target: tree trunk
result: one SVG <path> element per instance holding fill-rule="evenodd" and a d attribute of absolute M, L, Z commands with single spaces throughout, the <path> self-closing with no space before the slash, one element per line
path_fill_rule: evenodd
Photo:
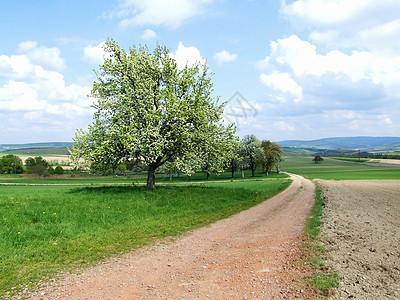
<path fill-rule="evenodd" d="M 173 170 L 169 169 L 169 181 L 172 181 L 172 171 Z"/>
<path fill-rule="evenodd" d="M 266 176 L 269 176 L 269 172 L 270 171 L 266 170 Z"/>
<path fill-rule="evenodd" d="M 208 172 L 206 172 L 206 178 L 208 181 L 210 177 L 210 173 Z"/>
<path fill-rule="evenodd" d="M 245 178 L 244 170 L 245 169 L 241 168 L 241 174 L 242 178 Z"/>
<path fill-rule="evenodd" d="M 276 167 L 277 174 L 280 174 L 281 172 L 280 167 L 278 164 Z"/>
<path fill-rule="evenodd" d="M 235 171 L 233 167 L 232 166 L 231 173 L 233 179 L 234 177 L 234 171 Z"/>
<path fill-rule="evenodd" d="M 252 173 L 252 177 L 256 176 L 255 175 L 255 171 L 254 173 L 255 169 L 252 167 L 251 166 Z"/>
<path fill-rule="evenodd" d="M 155 173 L 157 168 L 156 164 L 150 164 L 148 168 L 148 172 L 147 183 L 146 187 L 149 189 L 154 189 L 155 187 Z"/>

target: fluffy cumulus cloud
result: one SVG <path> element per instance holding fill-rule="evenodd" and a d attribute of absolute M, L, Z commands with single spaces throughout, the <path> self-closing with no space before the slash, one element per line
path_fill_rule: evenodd
<path fill-rule="evenodd" d="M 104 62 L 104 58 L 105 58 L 109 57 L 109 53 L 105 52 L 104 49 L 105 42 L 104 41 L 95 46 L 89 45 L 84 48 L 84 56 L 85 60 L 89 61 L 89 62 L 97 64 L 101 64 Z"/>
<path fill-rule="evenodd" d="M 213 57 L 218 62 L 216 63 L 220 64 L 227 62 L 230 62 L 235 60 L 238 58 L 238 54 L 232 54 L 230 53 L 226 50 L 222 50 L 221 52 L 215 53 Z"/>
<path fill-rule="evenodd" d="M 266 87 L 266 93 L 264 109 L 273 120 L 274 127 L 295 136 L 301 132 L 315 132 L 310 138 L 345 134 L 366 135 L 398 134 L 400 119 L 398 115 L 400 92 L 400 45 L 397 41 L 400 34 L 400 15 L 396 14 L 400 9 L 400 1 L 357 0 L 353 1 L 341 0 L 337 1 L 321 0 L 298 0 L 289 2 L 282 1 L 281 14 L 301 29 L 309 31 L 308 39 L 293 35 L 270 42 L 267 57 L 257 63 L 257 68 L 263 70 L 258 80 Z M 280 114 L 285 119 L 273 118 L 273 114 Z M 323 123 L 326 133 L 320 130 Z"/>
<path fill-rule="evenodd" d="M 206 60 L 205 58 L 201 56 L 200 52 L 197 48 L 193 46 L 189 47 L 185 47 L 182 42 L 179 42 L 177 50 L 173 53 L 171 55 L 172 58 L 176 60 L 178 68 L 182 69 L 183 68 L 187 65 L 192 66 L 190 65 L 198 64 L 203 65 L 207 64 Z"/>
<path fill-rule="evenodd" d="M 156 32 L 150 29 L 145 29 L 147 30 L 144 30 L 141 36 L 141 39 L 146 40 L 150 40 L 156 38 L 157 36 Z"/>
<path fill-rule="evenodd" d="M 74 120 L 77 116 L 87 116 L 91 111 L 90 106 L 92 102 L 87 96 L 90 92 L 90 87 L 77 84 L 67 84 L 62 73 L 57 70 L 66 68 L 64 60 L 61 58 L 59 49 L 40 46 L 34 41 L 29 41 L 20 43 L 15 55 L 0 55 L 0 112 L 2 119 L 4 129 L 3 133 L 10 133 L 12 127 L 14 131 L 20 127 L 20 133 L 23 137 L 23 126 L 26 132 L 34 128 L 41 128 L 45 133 L 46 127 L 52 127 L 63 122 Z M 17 127 L 16 118 L 21 125 Z M 41 53 L 42 57 L 38 54 Z"/>
<path fill-rule="evenodd" d="M 133 26 L 155 25 L 158 26 L 166 26 L 172 28 L 176 28 L 180 26 L 187 20 L 204 13 L 208 4 L 214 1 L 212 0 L 149 0 L 145 1 L 139 0 L 121 0 L 117 10 L 108 14 L 108 16 L 121 18 L 120 26 L 123 30 Z"/>
<path fill-rule="evenodd" d="M 297 0 L 290 3 L 283 1 L 281 11 L 283 15 L 298 26 L 302 26 L 307 28 L 311 28 L 310 39 L 317 43 L 334 47 L 353 47 L 358 49 L 365 48 L 379 50 L 383 48 L 395 48 L 399 49 L 400 45 L 397 41 L 400 34 L 400 2 L 393 0 L 386 1 L 376 0 L 352 0 L 354 1 L 342 0 L 335 1 L 327 0 Z"/>
<path fill-rule="evenodd" d="M 270 54 L 264 60 L 264 67 L 267 72 L 260 74 L 260 81 L 276 92 L 276 100 L 283 102 L 290 102 L 302 104 L 302 109 L 312 106 L 314 110 L 330 107 L 335 108 L 346 108 L 359 106 L 361 102 L 364 108 L 377 108 L 388 101 L 394 101 L 400 91 L 398 87 L 400 83 L 400 57 L 380 56 L 364 51 L 352 51 L 350 55 L 336 50 L 332 50 L 324 54 L 318 52 L 316 47 L 309 42 L 301 40 L 298 36 L 293 35 L 270 43 Z"/>
<path fill-rule="evenodd" d="M 60 55 L 60 50 L 55 47 L 50 48 L 43 46 L 38 46 L 38 43 L 35 41 L 23 41 L 18 46 L 17 52 L 25 56 L 33 63 L 41 66 L 48 69 L 55 70 L 62 70 L 66 68 L 65 61 Z"/>

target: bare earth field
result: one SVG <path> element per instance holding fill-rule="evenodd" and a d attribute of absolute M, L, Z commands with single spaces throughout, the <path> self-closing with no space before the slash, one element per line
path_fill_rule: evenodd
<path fill-rule="evenodd" d="M 303 291 L 298 288 L 293 283 L 301 271 L 296 264 L 300 256 L 300 244 L 305 221 L 314 202 L 314 184 L 299 176 L 293 176 L 293 184 L 282 193 L 250 209 L 227 219 L 219 221 L 209 226 L 191 232 L 173 242 L 162 243 L 133 252 L 86 270 L 78 275 L 70 275 L 29 297 L 36 299 L 278 299 L 307 298 Z"/>
<path fill-rule="evenodd" d="M 367 162 L 363 164 L 375 166 L 392 167 L 399 167 L 400 163 L 400 160 L 398 159 L 373 159 L 368 162 Z"/>
<path fill-rule="evenodd" d="M 379 181 L 375 180 L 361 181 L 334 181 L 318 180 L 325 202 L 322 231 L 321 235 L 327 239 L 326 246 L 328 253 L 328 265 L 338 271 L 343 280 L 337 294 L 334 298 L 339 299 L 400 299 L 400 180 L 391 180 Z"/>

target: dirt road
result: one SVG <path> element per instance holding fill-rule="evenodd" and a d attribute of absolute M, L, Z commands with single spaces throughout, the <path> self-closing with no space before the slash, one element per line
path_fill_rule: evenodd
<path fill-rule="evenodd" d="M 298 247 L 305 221 L 314 201 L 314 184 L 298 176 L 293 176 L 293 183 L 287 190 L 255 207 L 224 220 L 219 221 L 210 226 L 193 231 L 173 242 L 161 244 L 139 250 L 84 271 L 79 275 L 69 275 L 55 286 L 41 290 L 32 298 L 39 299 L 215 299 L 283 299 L 297 296 L 301 297 L 301 293 L 291 284 L 298 271 L 293 265 L 299 254 Z"/>
<path fill-rule="evenodd" d="M 322 194 L 325 199 L 325 205 L 321 235 L 327 240 L 326 247 L 328 251 L 328 265 L 338 271 L 343 280 L 334 299 L 400 299 L 400 180 L 333 181 L 319 180 L 318 183 L 321 187 Z"/>

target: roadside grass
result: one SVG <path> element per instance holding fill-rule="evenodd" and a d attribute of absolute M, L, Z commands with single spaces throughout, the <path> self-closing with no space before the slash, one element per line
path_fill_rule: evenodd
<path fill-rule="evenodd" d="M 329 297 L 334 293 L 334 289 L 338 288 L 341 280 L 339 274 L 326 267 L 324 261 L 323 257 L 326 253 L 326 250 L 322 244 L 321 239 L 319 235 L 320 231 L 320 227 L 322 223 L 321 219 L 324 205 L 324 200 L 321 196 L 320 190 L 317 185 L 316 192 L 315 202 L 307 220 L 304 232 L 305 237 L 303 245 L 303 253 L 305 257 L 305 264 L 311 269 L 310 274 L 305 279 L 306 286 L 317 292 L 318 296 L 323 297 Z"/>
<path fill-rule="evenodd" d="M 107 176 L 99 176 L 89 175 L 85 173 L 79 173 L 73 172 L 71 177 L 71 173 L 60 176 L 55 175 L 44 177 L 22 175 L 20 174 L 0 174 L 0 183 L 41 184 L 105 184 L 142 184 L 146 183 L 147 177 L 147 172 L 137 172 L 127 173 L 127 176 L 118 176 L 113 175 Z M 271 179 L 278 178 L 288 178 L 288 175 L 284 174 L 278 174 L 275 172 L 270 172 L 268 177 L 260 170 L 256 170 L 254 178 L 251 175 L 251 170 L 245 170 L 245 177 L 241 178 L 240 172 L 236 172 L 233 179 L 230 172 L 225 172 L 219 175 L 214 174 L 210 174 L 210 179 L 207 180 L 204 172 L 197 172 L 191 176 L 182 175 L 178 176 L 176 174 L 172 177 L 172 181 L 169 180 L 169 175 L 164 173 L 156 173 L 156 184 L 191 182 L 202 181 L 200 182 L 215 181 L 222 181 L 231 180 L 236 181 L 254 179 L 262 179 L 267 178 Z"/>
<path fill-rule="evenodd" d="M 298 174 L 308 179 L 312 179 L 317 178 L 329 180 L 331 179 L 336 180 L 355 180 L 390 179 L 400 179 L 400 167 L 385 167 L 366 165 L 357 161 L 348 161 L 326 158 L 321 163 L 317 164 L 313 162 L 311 157 L 286 157 L 284 161 L 281 164 L 282 171 Z"/>
<path fill-rule="evenodd" d="M 292 180 L 279 179 L 267 181 L 238 181 L 219 183 L 180 185 L 161 185 L 150 191 L 142 186 L 91 186 L 87 187 L 69 186 L 1 186 L 0 192 L 0 295 L 14 294 L 26 287 L 36 289 L 40 280 L 47 280 L 54 277 L 61 272 L 68 271 L 87 266 L 110 257 L 154 243 L 168 237 L 175 237 L 189 230 L 201 227 L 232 215 L 256 205 L 277 194 L 289 186 Z"/>

